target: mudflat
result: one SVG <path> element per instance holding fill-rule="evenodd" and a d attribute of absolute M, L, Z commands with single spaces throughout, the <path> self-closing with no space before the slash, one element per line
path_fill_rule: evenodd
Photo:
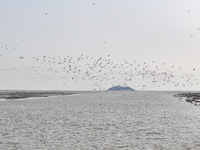
<path fill-rule="evenodd" d="M 195 105 L 198 106 L 200 106 L 200 93 L 198 92 L 189 92 L 185 93 L 179 93 L 174 96 L 176 96 L 182 98 L 180 99 L 185 98 L 185 101 Z"/>
<path fill-rule="evenodd" d="M 20 99 L 32 97 L 45 97 L 52 96 L 67 95 L 72 95 L 77 93 L 77 92 L 61 91 L 1 91 L 0 94 L 0 99 Z"/>

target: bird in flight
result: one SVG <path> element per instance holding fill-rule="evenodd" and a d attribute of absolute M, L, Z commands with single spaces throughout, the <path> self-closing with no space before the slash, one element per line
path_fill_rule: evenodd
<path fill-rule="evenodd" d="M 95 5 L 95 3 L 92 4 Z"/>
<path fill-rule="evenodd" d="M 44 14 L 47 15 L 47 13 Z"/>
<path fill-rule="evenodd" d="M 19 59 L 23 59 L 25 57 L 21 56 L 20 55 Z"/>

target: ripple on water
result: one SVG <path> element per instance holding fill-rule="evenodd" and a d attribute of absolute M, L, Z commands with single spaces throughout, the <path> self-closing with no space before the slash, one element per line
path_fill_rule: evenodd
<path fill-rule="evenodd" d="M 19 101 L 1 101 L 0 110 L 0 149 L 86 149 L 200 149 L 200 141 L 199 137 L 200 133 L 199 125 L 200 119 L 199 115 L 200 111 L 198 107 L 180 101 L 176 98 L 172 97 L 172 94 L 168 92 L 127 92 L 105 92 L 87 93 L 80 95 L 72 96 L 52 97 L 40 99 L 35 99 Z"/>

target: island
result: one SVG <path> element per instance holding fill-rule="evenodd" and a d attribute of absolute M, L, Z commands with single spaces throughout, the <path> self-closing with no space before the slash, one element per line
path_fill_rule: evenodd
<path fill-rule="evenodd" d="M 115 87 L 112 87 L 106 90 L 109 91 L 123 91 L 121 90 L 126 91 L 133 91 L 135 90 L 129 87 L 117 86 L 113 86 Z"/>

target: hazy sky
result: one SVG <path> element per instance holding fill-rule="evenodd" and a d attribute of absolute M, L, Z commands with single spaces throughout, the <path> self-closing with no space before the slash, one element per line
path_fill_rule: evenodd
<path fill-rule="evenodd" d="M 150 90 L 200 90 L 200 10 L 200 0 L 167 0 L 163 1 L 159 0 L 108 0 L 36 0 L 32 1 L 22 0 L 0 0 L 0 89 L 35 89 L 90 90 L 99 90 L 106 89 L 114 85 L 122 84 L 127 85 L 139 90 L 143 89 Z M 95 62 L 98 67 L 91 69 L 88 67 L 94 66 Z M 116 65 L 115 70 L 109 70 Z M 102 66 L 107 63 L 108 67 Z M 125 66 L 119 67 L 120 64 Z"/>

